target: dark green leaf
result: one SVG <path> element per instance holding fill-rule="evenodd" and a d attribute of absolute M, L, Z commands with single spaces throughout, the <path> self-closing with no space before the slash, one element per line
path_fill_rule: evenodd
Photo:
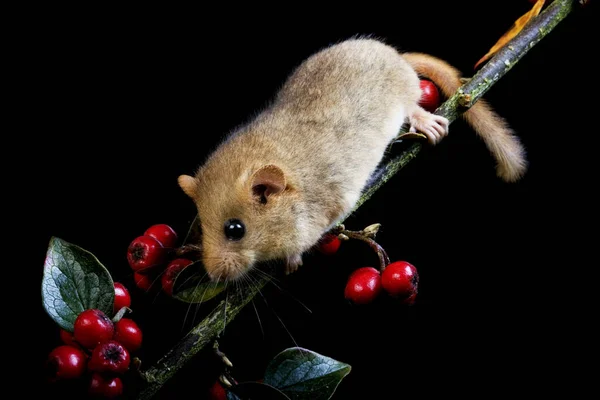
<path fill-rule="evenodd" d="M 191 264 L 183 270 L 177 277 L 174 283 L 173 290 L 173 298 L 188 303 L 200 303 L 205 302 L 213 298 L 223 291 L 225 287 L 224 282 L 214 282 L 210 280 L 201 262 L 199 261 Z"/>
<path fill-rule="evenodd" d="M 244 382 L 235 385 L 227 391 L 228 395 L 228 400 L 290 400 L 290 398 L 279 390 L 270 385 L 259 382 Z"/>
<path fill-rule="evenodd" d="M 267 367 L 264 382 L 282 391 L 292 400 L 326 400 L 331 398 L 340 382 L 351 371 L 351 366 L 309 350 L 297 347 L 293 347 L 285 350 L 276 356 Z"/>
<path fill-rule="evenodd" d="M 52 237 L 47 250 L 42 281 L 42 294 L 43 306 L 52 319 L 62 328 L 72 332 L 75 319 L 83 311 L 87 309 L 101 309 L 107 316 L 111 317 L 113 312 L 114 294 L 114 284 L 111 276 L 107 269 L 103 266 L 93 254 L 77 246 L 56 237 Z"/>

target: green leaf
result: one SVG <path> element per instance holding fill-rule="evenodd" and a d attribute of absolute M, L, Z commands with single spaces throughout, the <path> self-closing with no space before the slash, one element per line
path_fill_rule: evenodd
<path fill-rule="evenodd" d="M 80 313 L 87 309 L 101 309 L 108 317 L 112 316 L 114 299 L 114 284 L 111 276 L 107 269 L 103 266 L 93 254 L 77 246 L 56 237 L 52 237 L 49 244 L 44 265 L 42 284 L 42 299 L 44 308 L 51 318 L 63 329 L 72 332 L 75 320 Z"/>
<path fill-rule="evenodd" d="M 326 400 L 331 398 L 340 382 L 351 371 L 351 366 L 303 348 L 294 347 L 285 350 L 279 354 L 269 363 L 265 374 L 264 383 L 279 389 L 292 400 Z"/>
<path fill-rule="evenodd" d="M 227 390 L 227 400 L 290 400 L 290 398 L 279 390 L 270 385 L 259 382 L 254 382 L 250 381 L 237 384 Z"/>
<path fill-rule="evenodd" d="M 197 261 L 189 265 L 179 273 L 175 280 L 173 288 L 173 298 L 188 303 L 201 303 L 210 300 L 222 292 L 225 288 L 225 283 L 221 282 L 214 282 L 210 280 L 201 262 Z"/>

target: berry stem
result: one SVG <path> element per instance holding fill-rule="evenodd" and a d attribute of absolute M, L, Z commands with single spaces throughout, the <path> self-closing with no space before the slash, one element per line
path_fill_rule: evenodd
<path fill-rule="evenodd" d="M 193 257 L 196 259 L 199 259 L 202 253 L 202 247 L 199 245 L 193 244 L 189 243 L 191 244 L 186 244 L 179 247 L 174 250 L 174 252 L 175 256 L 179 258 L 184 256 Z M 191 253 L 194 256 L 190 256 Z"/>
<path fill-rule="evenodd" d="M 118 322 L 122 319 L 126 312 L 132 313 L 131 312 L 133 311 L 128 307 L 122 307 L 114 316 L 112 320 L 113 323 L 117 323 Z"/>
<path fill-rule="evenodd" d="M 383 272 L 388 264 L 390 264 L 390 259 L 385 251 L 382 246 L 378 244 L 375 240 L 368 236 L 362 231 L 352 231 L 343 229 L 337 233 L 343 235 L 345 235 L 347 238 L 360 240 L 366 243 L 377 253 L 379 260 L 379 268 L 380 272 Z"/>

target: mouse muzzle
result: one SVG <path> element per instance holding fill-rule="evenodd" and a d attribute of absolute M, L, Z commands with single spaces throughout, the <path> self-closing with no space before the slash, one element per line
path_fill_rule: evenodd
<path fill-rule="evenodd" d="M 203 264 L 211 280 L 216 281 L 231 281 L 236 280 L 243 276 L 252 266 L 254 262 L 253 258 L 243 254 L 230 252 L 210 252 L 205 251 L 203 255 Z"/>

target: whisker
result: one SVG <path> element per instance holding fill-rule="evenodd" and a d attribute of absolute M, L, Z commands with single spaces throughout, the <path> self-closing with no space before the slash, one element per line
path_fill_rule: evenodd
<path fill-rule="evenodd" d="M 250 287 L 258 290 L 258 284 L 253 281 L 253 277 L 249 274 L 245 274 L 241 276 L 242 279 L 240 280 L 239 285 L 244 284 L 248 285 Z M 264 329 L 262 323 L 262 322 L 259 315 L 254 299 L 251 300 L 256 315 L 263 339 L 264 341 L 265 335 Z"/>
<path fill-rule="evenodd" d="M 225 280 L 225 299 L 223 313 L 224 317 L 223 326 L 221 333 L 221 335 L 224 335 L 225 330 L 227 323 L 227 309 L 229 293 L 228 286 L 229 280 Z"/>
<path fill-rule="evenodd" d="M 296 347 L 300 347 L 287 327 L 283 321 L 275 311 L 268 303 L 265 297 L 259 289 L 258 292 L 265 303 L 268 306 L 279 321 L 289 336 Z"/>
<path fill-rule="evenodd" d="M 185 323 L 187 319 L 188 315 L 193 303 L 191 301 L 188 306 L 185 314 L 184 319 L 181 330 L 183 331 L 185 326 Z M 199 279 L 194 290 L 194 292 L 195 292 L 200 284 L 207 275 L 209 273 L 205 272 L 201 279 Z M 193 320 L 192 323 L 194 322 Z"/>
<path fill-rule="evenodd" d="M 264 341 L 265 337 L 264 330 L 262 324 L 258 311 L 255 304 L 254 299 L 252 299 L 251 302 L 253 306 L 255 313 L 256 314 L 260 330 Z"/>
<path fill-rule="evenodd" d="M 270 282 L 271 283 L 278 289 L 283 293 L 287 295 L 301 306 L 307 311 L 311 314 L 312 314 L 312 310 L 301 301 L 288 290 L 287 290 L 278 285 L 272 278 Z M 272 276 L 266 272 L 256 269 L 253 271 L 255 271 L 261 275 L 262 275 L 269 278 Z"/>
<path fill-rule="evenodd" d="M 208 289 L 209 285 L 207 285 L 204 291 L 200 301 L 197 305 L 196 308 L 194 315 L 193 321 L 197 320 L 196 319 L 197 314 L 200 307 L 203 302 L 205 296 Z M 215 285 L 213 289 L 217 287 L 216 286 L 221 278 L 222 274 L 222 272 L 215 281 L 214 284 Z"/>
<path fill-rule="evenodd" d="M 152 282 L 150 286 L 154 286 L 157 282 L 161 280 L 163 275 L 166 273 L 166 268 L 164 268 L 155 278 Z M 165 293 L 161 290 L 160 289 L 162 289 L 162 282 L 160 282 L 160 284 L 161 288 L 159 289 L 155 295 L 152 301 L 152 304 L 154 304 L 158 297 L 158 296 L 163 294 Z"/>
<path fill-rule="evenodd" d="M 193 274 L 189 276 L 184 282 L 179 285 L 182 286 L 189 282 L 189 281 L 197 276 Z M 204 276 L 201 278 L 204 279 L 204 278 L 208 273 L 209 272 L 205 272 Z"/>
<path fill-rule="evenodd" d="M 276 277 L 273 275 L 267 272 L 257 268 L 250 270 L 249 273 L 254 273 L 261 276 L 262 277 L 267 278 L 271 281 L 273 282 L 277 282 L 281 283 L 281 280 Z"/>

